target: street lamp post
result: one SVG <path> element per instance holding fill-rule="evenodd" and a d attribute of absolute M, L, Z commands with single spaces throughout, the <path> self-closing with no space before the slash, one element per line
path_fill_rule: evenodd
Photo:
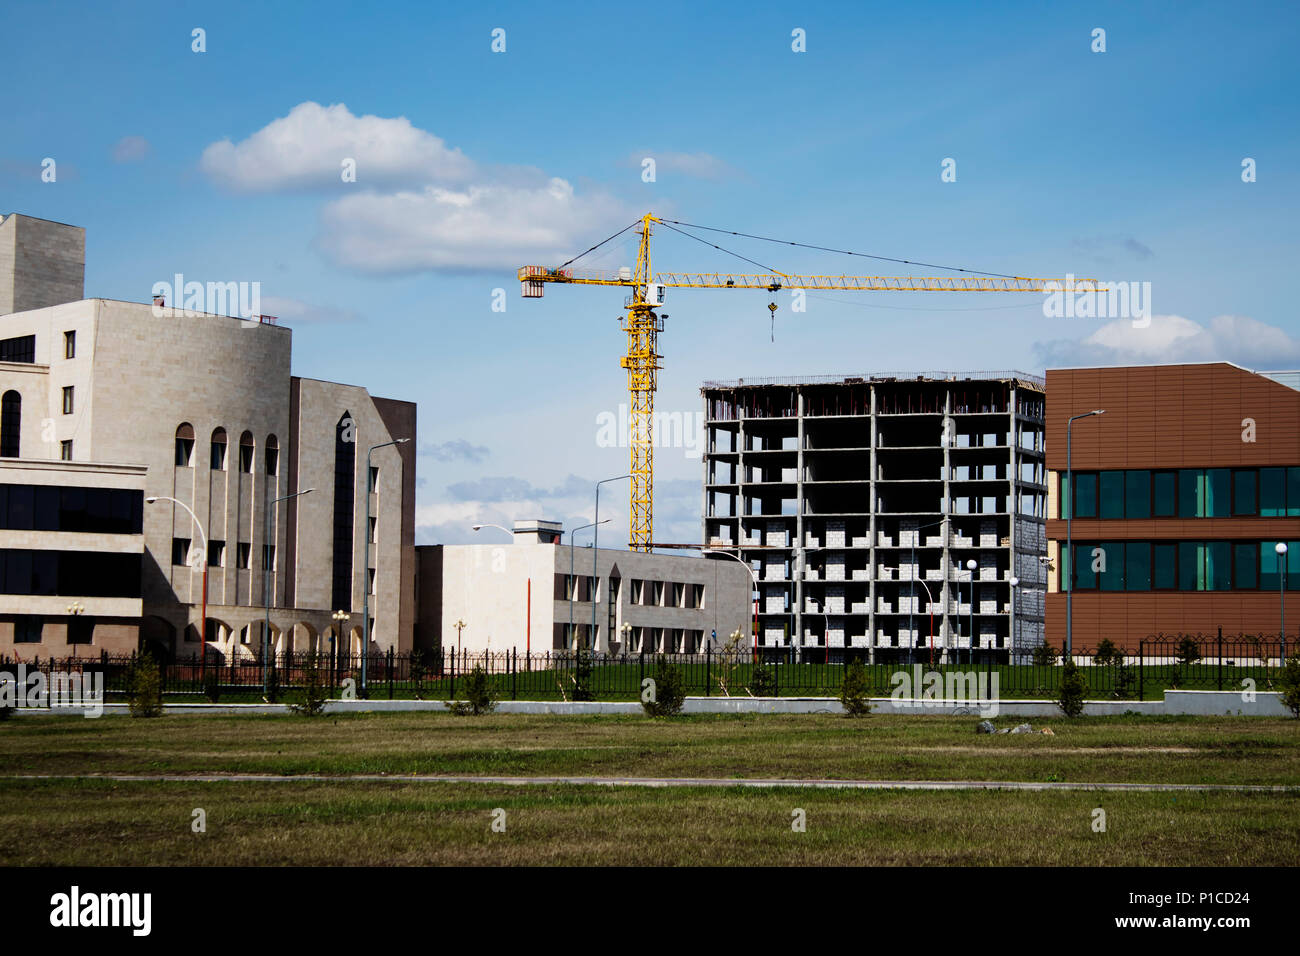
<path fill-rule="evenodd" d="M 350 614 L 341 609 L 335 611 L 332 615 L 332 620 L 336 623 L 330 637 L 331 645 L 331 666 L 336 678 L 338 671 L 338 657 L 337 650 L 343 639 L 345 625 L 350 619 Z"/>
<path fill-rule="evenodd" d="M 73 648 L 73 657 L 76 658 L 77 654 L 77 645 L 71 641 L 71 633 L 75 619 L 85 611 L 85 606 L 79 602 L 74 601 L 67 606 L 67 613 L 71 617 L 68 625 L 69 631 L 69 638 L 68 642 Z"/>
<path fill-rule="evenodd" d="M 363 641 L 361 665 L 361 695 L 364 700 L 368 695 L 367 672 L 367 662 L 370 640 L 370 619 L 368 603 L 370 588 L 369 564 L 371 533 L 370 527 L 371 509 L 371 496 L 373 489 L 371 483 L 371 454 L 377 449 L 409 442 L 410 438 L 401 438 L 371 446 L 368 450 L 366 458 L 366 509 L 365 540 L 363 570 Z"/>
<path fill-rule="evenodd" d="M 629 622 L 624 622 L 619 629 L 623 637 L 622 650 L 625 655 L 627 650 L 630 645 L 630 639 L 633 628 Z"/>
<path fill-rule="evenodd" d="M 975 559 L 968 559 L 966 565 L 970 575 L 970 601 L 968 647 L 968 663 L 973 665 L 973 652 L 975 648 L 975 637 L 973 620 L 974 616 L 975 594 L 975 573 L 977 566 Z"/>
<path fill-rule="evenodd" d="M 1018 577 L 1013 575 L 1009 580 L 1011 604 L 1010 602 L 1009 632 L 1008 663 L 1014 663 L 1013 657 L 1016 645 L 1015 632 L 1016 590 L 1020 582 Z"/>
<path fill-rule="evenodd" d="M 272 515 L 279 502 L 310 493 L 314 490 L 310 488 L 273 499 L 266 506 L 263 560 L 264 570 L 264 594 L 265 616 L 262 643 L 262 662 L 263 696 L 265 700 L 268 695 L 268 668 L 269 640 L 269 614 L 272 586 L 272 520 Z"/>
<path fill-rule="evenodd" d="M 200 649 L 200 685 L 205 681 L 206 657 L 206 621 L 208 566 L 208 548 L 206 534 L 201 523 L 191 508 L 174 497 L 166 496 L 150 496 L 144 500 L 151 505 L 161 500 L 170 501 L 184 509 L 191 517 L 195 526 L 198 530 L 202 541 L 202 582 L 201 617 L 199 629 Z"/>
<path fill-rule="evenodd" d="M 632 478 L 631 473 L 603 480 L 596 482 L 593 544 L 592 607 L 592 627 L 590 636 L 593 651 L 597 650 L 596 644 L 597 626 L 597 606 L 598 584 L 597 561 L 598 555 L 599 505 L 600 486 L 603 484 Z"/>
<path fill-rule="evenodd" d="M 1071 432 L 1072 423 L 1076 420 L 1104 414 L 1105 409 L 1095 409 L 1088 412 L 1071 417 L 1067 420 L 1067 450 L 1066 493 L 1063 497 L 1068 498 L 1068 506 L 1066 515 L 1067 525 L 1067 560 L 1064 564 L 1066 575 L 1067 608 L 1066 621 L 1065 656 L 1070 660 L 1072 649 L 1072 598 L 1075 573 L 1075 556 L 1072 550 L 1072 532 L 1071 525 L 1075 495 L 1072 483 Z"/>
<path fill-rule="evenodd" d="M 1281 653 L 1279 667 L 1285 666 L 1286 660 L 1285 613 L 1285 594 L 1286 586 L 1288 545 L 1284 542 L 1278 542 L 1275 546 L 1275 551 L 1278 556 L 1280 591 L 1280 649 Z"/>
<path fill-rule="evenodd" d="M 595 527 L 599 524 L 607 523 L 612 519 L 605 519 L 605 521 L 589 523 L 575 528 L 570 531 L 570 551 L 571 563 L 569 581 L 569 636 L 573 643 L 576 651 L 577 646 L 574 616 L 574 601 L 577 589 L 574 561 L 574 535 L 579 531 Z"/>
<path fill-rule="evenodd" d="M 757 660 L 758 636 L 758 595 L 759 591 L 757 577 L 752 567 L 737 555 L 720 549 L 700 548 L 702 552 L 708 554 L 720 554 L 738 561 L 750 574 L 753 585 L 754 620 L 753 624 L 754 630 L 752 644 L 754 660 Z"/>

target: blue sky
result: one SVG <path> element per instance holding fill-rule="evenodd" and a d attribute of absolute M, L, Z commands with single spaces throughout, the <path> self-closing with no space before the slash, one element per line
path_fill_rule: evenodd
<path fill-rule="evenodd" d="M 1294 4 L 1164 3 L 487 4 L 199 3 L 76 4 L 7 2 L 4 17 L 6 81 L 0 88 L 0 208 L 87 227 L 87 295 L 139 300 L 178 271 L 201 281 L 256 281 L 293 330 L 295 374 L 354 383 L 420 404 L 420 541 L 473 541 L 469 524 L 527 517 L 591 520 L 591 482 L 627 471 L 627 450 L 597 442 L 597 418 L 626 402 L 620 289 L 549 287 L 543 300 L 521 300 L 514 270 L 524 264 L 556 265 L 648 211 L 677 220 L 858 251 L 1002 273 L 1150 282 L 1154 319 L 1146 329 L 1124 320 L 1045 318 L 1040 295 L 813 294 L 800 314 L 782 292 L 772 342 L 766 292 L 671 291 L 658 408 L 694 415 L 704 379 L 942 369 L 971 370 L 1227 358 L 1255 368 L 1300 367 L 1300 328 L 1289 283 L 1300 246 L 1300 129 L 1295 55 L 1300 19 Z M 656 539 L 698 541 L 700 462 L 681 447 L 656 452 Z M 906 274 L 908 268 L 729 238 L 720 244 L 782 271 Z M 655 240 L 656 269 L 748 269 L 720 252 L 661 229 Z M 627 504 L 612 490 L 601 497 L 610 540 L 622 540 Z M 590 263 L 610 270 L 631 263 L 635 249 L 617 242 Z M 340 161 L 357 159 L 357 182 L 342 182 Z M 656 182 L 642 182 L 642 158 L 656 158 Z M 57 161 L 56 182 L 40 181 L 44 158 Z M 945 158 L 956 160 L 956 182 L 940 181 Z M 1242 159 L 1255 160 L 1256 182 L 1242 182 Z M 1105 29 L 1106 52 L 1092 52 L 1094 28 Z M 794 29 L 806 31 L 806 52 L 791 50 Z M 506 312 L 491 311 L 497 288 L 507 290 Z M 206 52 L 192 51 L 194 28 L 205 30 Z M 505 30 L 505 53 L 491 51 L 495 28 Z"/>

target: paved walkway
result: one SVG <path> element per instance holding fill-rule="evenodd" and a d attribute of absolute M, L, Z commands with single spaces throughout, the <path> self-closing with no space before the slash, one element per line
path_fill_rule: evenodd
<path fill-rule="evenodd" d="M 378 782 L 488 784 L 515 786 L 539 785 L 616 786 L 661 788 L 676 787 L 723 787 L 934 791 L 959 790 L 1148 792 L 1242 792 L 1287 793 L 1300 792 L 1300 785 L 1175 784 L 1145 783 L 887 780 L 798 780 L 774 778 L 748 778 L 744 779 L 689 777 L 656 778 L 557 776 L 454 776 L 419 774 L 399 775 L 375 774 L 327 775 L 313 774 L 291 775 L 231 774 L 187 774 L 2 775 L 0 779 L 135 782 L 188 782 L 209 783 Z"/>

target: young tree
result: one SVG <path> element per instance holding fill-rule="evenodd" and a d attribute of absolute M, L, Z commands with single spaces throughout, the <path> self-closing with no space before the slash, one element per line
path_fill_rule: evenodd
<path fill-rule="evenodd" d="M 1058 652 L 1052 645 L 1044 643 L 1033 648 L 1031 655 L 1032 663 L 1037 666 L 1055 666 L 1058 661 Z"/>
<path fill-rule="evenodd" d="M 1103 638 L 1098 644 L 1093 655 L 1093 664 L 1100 666 L 1107 666 L 1123 662 L 1123 655 L 1113 641 L 1108 638 Z"/>
<path fill-rule="evenodd" d="M 327 699 L 327 689 L 314 653 L 309 653 L 304 660 L 302 669 L 303 679 L 303 688 L 300 700 L 289 705 L 292 711 L 303 716 L 318 716 L 323 713 Z"/>
<path fill-rule="evenodd" d="M 454 701 L 448 706 L 452 714 L 477 716 L 493 712 L 496 708 L 496 692 L 482 666 L 476 664 L 463 683 L 465 699 Z"/>
<path fill-rule="evenodd" d="M 141 650 L 131 668 L 128 677 L 128 705 L 131 716 L 149 718 L 161 716 L 163 711 L 162 699 L 161 678 L 158 664 L 148 650 Z"/>
<path fill-rule="evenodd" d="M 1067 658 L 1064 662 L 1061 681 L 1056 702 L 1066 716 L 1072 718 L 1080 716 L 1083 712 L 1084 698 L 1089 688 L 1080 669 L 1071 658 Z"/>
<path fill-rule="evenodd" d="M 847 717 L 857 717 L 871 714 L 872 706 L 868 700 L 868 684 L 866 671 L 861 661 L 854 659 L 845 667 L 839 698 Z"/>
<path fill-rule="evenodd" d="M 1293 716 L 1300 718 L 1300 654 L 1288 659 L 1280 677 L 1281 702 L 1292 712 Z"/>
<path fill-rule="evenodd" d="M 651 687 L 642 690 L 642 706 L 651 717 L 665 717 L 679 715 L 685 702 L 685 681 L 681 668 L 662 656 L 657 659 Z"/>

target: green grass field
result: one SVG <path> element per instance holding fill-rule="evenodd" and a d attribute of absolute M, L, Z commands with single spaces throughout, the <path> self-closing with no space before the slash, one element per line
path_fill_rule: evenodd
<path fill-rule="evenodd" d="M 1034 781 L 1300 785 L 1300 721 L 1251 718 L 1095 718 L 1045 721 L 1055 735 L 975 735 L 975 718 L 877 716 L 855 721 L 828 715 L 703 716 L 656 721 L 639 717 L 565 717 L 498 714 L 472 719 L 433 712 L 312 718 L 169 716 L 153 720 L 18 715 L 0 725 L 0 857 L 10 864 L 723 864 L 1300 865 L 1300 793 L 914 792 L 721 787 L 664 789 L 557 785 L 512 786 L 401 781 L 405 774 Z M 333 775 L 337 780 L 211 783 L 185 778 L 199 772 Z M 22 780 L 21 774 L 159 773 L 177 777 L 168 781 Z M 207 811 L 208 833 L 190 832 L 191 811 Z M 1107 833 L 1092 832 L 1092 811 L 1100 806 L 1108 814 Z M 807 811 L 807 833 L 791 831 L 793 809 Z M 491 831 L 491 810 L 506 810 L 506 833 Z M 345 779 L 360 773 L 394 775 L 391 783 Z"/>

